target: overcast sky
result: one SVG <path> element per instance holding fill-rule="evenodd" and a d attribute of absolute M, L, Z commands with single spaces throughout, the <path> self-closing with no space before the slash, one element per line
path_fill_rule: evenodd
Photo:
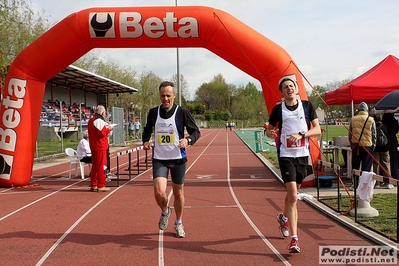
<path fill-rule="evenodd" d="M 355 78 L 374 66 L 390 54 L 399 57 L 399 0 L 332 0 L 328 1 L 312 0 L 247 0 L 243 1 L 233 0 L 178 0 L 177 5 L 182 6 L 200 5 L 213 7 L 227 12 L 273 41 L 285 49 L 296 63 L 307 80 L 313 85 L 325 85 L 330 82 L 338 81 Z M 190 98 L 194 96 L 195 91 L 202 83 L 211 81 L 214 76 L 221 73 L 228 84 L 245 85 L 252 81 L 260 90 L 260 83 L 256 80 L 207 50 L 202 48 L 191 49 L 179 48 L 180 73 L 184 75 L 189 84 Z M 170 79 L 176 71 L 176 49 L 96 49 L 104 58 L 114 60 L 125 66 L 129 66 L 141 73 L 143 71 L 151 71 L 165 79 Z M 34 8 L 38 10 L 44 10 L 45 14 L 52 23 L 58 22 L 70 14 L 87 8 L 96 7 L 174 6 L 176 0 L 73 0 L 66 1 L 49 0 L 31 0 Z"/>

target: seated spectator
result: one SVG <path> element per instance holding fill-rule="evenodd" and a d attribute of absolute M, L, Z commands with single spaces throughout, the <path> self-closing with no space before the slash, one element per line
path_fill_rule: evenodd
<path fill-rule="evenodd" d="M 92 163 L 91 150 L 89 145 L 88 136 L 88 132 L 87 129 L 84 133 L 83 137 L 79 143 L 77 149 L 77 156 L 80 161 L 86 163 Z"/>

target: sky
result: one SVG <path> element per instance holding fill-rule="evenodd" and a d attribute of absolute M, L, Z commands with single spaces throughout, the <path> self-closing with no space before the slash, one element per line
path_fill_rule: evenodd
<path fill-rule="evenodd" d="M 56 23 L 73 13 L 92 7 L 127 7 L 160 6 L 180 6 L 208 6 L 225 11 L 285 49 L 295 62 L 310 85 L 305 84 L 308 90 L 315 85 L 323 86 L 332 82 L 355 78 L 371 68 L 389 55 L 399 56 L 399 1 L 395 0 L 330 0 L 326 1 L 314 0 L 248 0 L 244 1 L 230 0 L 136 0 L 72 0 L 66 1 L 44 0 L 31 0 L 33 9 L 38 11 L 43 10 L 51 23 Z M 190 98 L 193 99 L 196 89 L 202 84 L 211 81 L 215 75 L 221 74 L 228 84 L 243 85 L 252 82 L 261 90 L 260 82 L 211 52 L 203 48 L 179 48 L 179 70 L 188 82 Z M 118 62 L 122 66 L 130 67 L 140 73 L 150 71 L 166 80 L 170 79 L 177 71 L 176 49 L 167 48 L 129 49 L 110 49 L 95 49 L 104 59 Z"/>

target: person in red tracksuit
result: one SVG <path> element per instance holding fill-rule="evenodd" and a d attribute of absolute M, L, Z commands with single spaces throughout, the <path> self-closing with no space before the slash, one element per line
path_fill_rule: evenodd
<path fill-rule="evenodd" d="M 107 164 L 108 135 L 109 135 L 113 128 L 105 121 L 107 114 L 104 106 L 98 105 L 96 108 L 94 116 L 89 120 L 88 125 L 89 142 L 92 153 L 92 169 L 90 175 L 91 186 L 90 190 L 93 191 L 105 192 L 111 190 L 105 186 L 106 182 Z"/>

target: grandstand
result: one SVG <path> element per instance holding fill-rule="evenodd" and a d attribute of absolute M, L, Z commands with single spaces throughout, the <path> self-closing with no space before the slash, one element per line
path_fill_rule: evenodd
<path fill-rule="evenodd" d="M 40 124 L 38 137 L 38 141 L 52 141 L 60 138 L 60 129 L 67 134 L 63 137 L 74 137 L 79 138 L 78 133 L 82 128 L 87 126 L 88 121 L 94 112 L 94 107 L 100 104 L 108 107 L 108 96 L 113 93 L 132 93 L 137 92 L 137 89 L 89 72 L 77 67 L 70 65 L 47 82 L 40 118 Z"/>

